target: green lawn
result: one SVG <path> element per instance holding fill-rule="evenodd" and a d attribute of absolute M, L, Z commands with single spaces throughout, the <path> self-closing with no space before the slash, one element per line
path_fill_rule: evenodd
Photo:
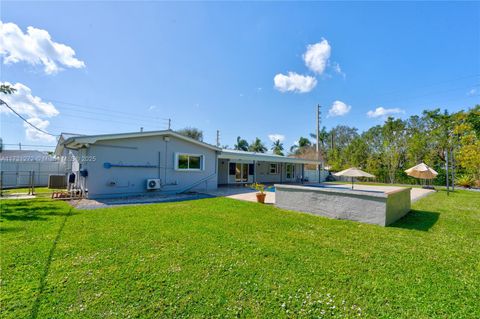
<path fill-rule="evenodd" d="M 111 208 L 85 211 L 73 209 L 65 203 L 48 199 L 0 201 L 1 209 L 1 318 L 100 318 L 193 317 L 332 318 L 480 318 L 480 193 L 459 191 L 447 197 L 445 192 L 438 192 L 415 203 L 413 212 L 392 227 L 381 227 L 346 221 L 331 220 L 306 214 L 285 211 L 269 206 L 221 198 L 182 202 Z"/>

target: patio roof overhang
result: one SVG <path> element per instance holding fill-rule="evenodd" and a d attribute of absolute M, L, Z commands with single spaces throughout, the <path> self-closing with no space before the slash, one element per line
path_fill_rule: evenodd
<path fill-rule="evenodd" d="M 223 149 L 217 158 L 222 159 L 235 160 L 250 161 L 259 161 L 281 163 L 306 164 L 320 165 L 321 163 L 320 161 L 305 159 L 290 157 L 283 156 L 271 154 L 260 153 Z"/>

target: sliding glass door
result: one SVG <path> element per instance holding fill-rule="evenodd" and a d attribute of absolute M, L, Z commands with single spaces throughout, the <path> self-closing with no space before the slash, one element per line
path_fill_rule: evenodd
<path fill-rule="evenodd" d="M 248 180 L 249 168 L 248 164 L 240 163 L 236 163 L 235 170 L 235 181 L 238 182 L 247 182 Z"/>
<path fill-rule="evenodd" d="M 294 164 L 286 164 L 286 178 L 290 180 L 294 178 L 295 174 L 295 168 Z"/>

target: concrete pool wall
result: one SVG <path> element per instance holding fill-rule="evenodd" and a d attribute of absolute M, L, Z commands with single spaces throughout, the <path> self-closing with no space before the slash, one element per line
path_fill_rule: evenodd
<path fill-rule="evenodd" d="M 275 184 L 275 205 L 280 208 L 305 212 L 336 219 L 343 219 L 385 226 L 389 225 L 407 214 L 411 210 L 410 188 L 398 188 L 388 192 L 378 191 L 353 190 L 345 188 L 313 187 L 309 186 L 287 185 Z"/>

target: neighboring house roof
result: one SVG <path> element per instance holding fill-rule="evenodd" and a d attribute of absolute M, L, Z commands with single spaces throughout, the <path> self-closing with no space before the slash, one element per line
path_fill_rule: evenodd
<path fill-rule="evenodd" d="M 320 164 L 320 161 L 289 157 L 279 155 L 262 153 L 250 152 L 234 150 L 223 149 L 221 154 L 219 156 L 220 159 L 242 160 L 251 161 L 259 161 L 280 162 L 285 163 L 308 164 L 312 164 L 316 165 Z"/>
<path fill-rule="evenodd" d="M 64 149 L 64 142 L 69 138 L 79 136 L 84 136 L 80 134 L 62 132 L 57 142 L 57 144 L 54 152 L 56 156 L 61 156 Z"/>
<path fill-rule="evenodd" d="M 0 161 L 23 162 L 27 161 L 28 162 L 49 162 L 56 161 L 56 159 L 46 153 L 40 151 L 34 150 L 4 150 L 0 152 Z"/>
<path fill-rule="evenodd" d="M 134 132 L 130 133 L 107 134 L 99 135 L 88 135 L 76 136 L 70 137 L 63 141 L 61 144 L 70 149 L 78 149 L 87 145 L 96 143 L 97 141 L 123 139 L 134 138 L 139 137 L 162 136 L 170 136 L 195 144 L 217 151 L 221 151 L 221 148 L 202 142 L 180 134 L 174 131 L 170 130 L 165 130 L 161 131 Z"/>

